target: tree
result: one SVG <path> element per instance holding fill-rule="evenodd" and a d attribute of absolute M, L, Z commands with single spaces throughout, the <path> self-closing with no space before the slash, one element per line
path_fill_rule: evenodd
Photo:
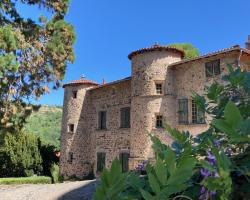
<path fill-rule="evenodd" d="M 0 177 L 11 177 L 30 176 L 34 174 L 42 174 L 42 160 L 39 149 L 39 141 L 37 137 L 31 134 L 23 133 L 23 132 L 18 134 L 4 133 L 0 134 L 0 142 L 1 140 L 0 147 Z"/>
<path fill-rule="evenodd" d="M 199 54 L 200 54 L 198 49 L 197 48 L 192 45 L 194 44 L 188 43 L 172 43 L 174 44 L 170 44 L 167 46 L 172 46 L 178 48 L 182 50 L 184 50 L 185 54 L 185 58 L 193 58 L 199 56 Z"/>
<path fill-rule="evenodd" d="M 31 99 L 38 98 L 45 93 L 49 92 L 50 88 L 56 89 L 60 86 L 66 70 L 67 63 L 73 62 L 74 58 L 73 45 L 75 37 L 73 26 L 65 21 L 64 18 L 69 6 L 69 0 L 18 0 L 4 0 L 0 2 L 0 121 L 0 129 L 6 129 L 12 132 L 21 129 L 26 117 L 30 114 L 33 108 L 29 103 Z M 32 6 L 37 5 L 41 9 L 45 9 L 53 15 L 49 18 L 42 16 L 37 20 L 23 18 L 17 10 L 16 7 L 17 2 Z"/>

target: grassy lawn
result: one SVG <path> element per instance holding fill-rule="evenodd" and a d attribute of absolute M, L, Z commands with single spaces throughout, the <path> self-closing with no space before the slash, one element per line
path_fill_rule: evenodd
<path fill-rule="evenodd" d="M 33 176 L 31 177 L 20 177 L 14 178 L 16 177 L 6 178 L 0 178 L 0 185 L 3 184 L 49 184 L 51 183 L 51 179 L 50 177 L 42 176 Z"/>

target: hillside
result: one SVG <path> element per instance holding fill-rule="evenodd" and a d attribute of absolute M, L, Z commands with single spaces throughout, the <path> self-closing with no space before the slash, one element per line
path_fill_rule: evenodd
<path fill-rule="evenodd" d="M 42 105 L 38 111 L 32 113 L 31 115 L 27 120 L 27 122 L 25 126 L 25 130 L 30 133 L 34 133 L 36 135 L 40 137 L 43 143 L 55 145 L 56 147 L 60 147 L 60 140 L 59 142 L 60 137 L 61 125 L 62 111 L 62 107 L 58 106 L 52 106 Z"/>

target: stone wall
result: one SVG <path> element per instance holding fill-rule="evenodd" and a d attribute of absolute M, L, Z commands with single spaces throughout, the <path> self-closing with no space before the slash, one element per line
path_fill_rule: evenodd
<path fill-rule="evenodd" d="M 148 134 L 153 133 L 162 138 L 164 142 L 169 143 L 172 139 L 166 134 L 164 129 L 155 128 L 156 115 L 163 115 L 163 118 L 171 125 L 175 125 L 175 101 L 172 94 L 173 83 L 173 79 L 171 75 L 172 71 L 168 72 L 168 68 L 169 64 L 182 60 L 180 54 L 169 51 L 154 51 L 152 52 L 147 52 L 143 54 L 139 54 L 132 57 L 132 84 L 131 120 L 131 135 L 130 168 L 134 168 L 143 160 L 155 158 L 151 146 L 152 144 Z M 161 83 L 163 87 L 163 94 L 156 94 L 156 83 Z"/>
<path fill-rule="evenodd" d="M 92 122 L 89 125 L 89 129 L 91 137 L 91 151 L 90 158 L 91 156 L 91 161 L 94 165 L 94 171 L 96 171 L 96 158 L 98 152 L 106 152 L 106 167 L 110 167 L 112 160 L 118 157 L 120 153 L 125 152 L 130 153 L 130 128 L 120 128 L 120 109 L 124 107 L 131 107 L 131 79 L 125 80 L 118 83 L 90 90 L 89 93 L 91 101 L 88 116 L 88 122 Z M 98 111 L 107 111 L 107 130 L 98 130 Z"/>
<path fill-rule="evenodd" d="M 216 56 L 187 63 L 174 66 L 173 68 L 174 86 L 174 94 L 177 103 L 178 99 L 187 98 L 188 100 L 188 107 L 189 113 L 188 111 L 189 125 L 181 125 L 177 123 L 176 127 L 180 130 L 186 130 L 190 131 L 194 135 L 200 133 L 203 131 L 207 130 L 208 126 L 207 124 L 192 124 L 191 117 L 192 119 L 191 106 L 192 95 L 194 91 L 195 92 L 201 95 L 204 95 L 205 87 L 211 84 L 216 81 L 217 82 L 222 82 L 222 77 L 227 71 L 227 64 L 233 65 L 233 67 L 237 66 L 237 61 L 239 54 L 237 53 L 229 53 L 225 54 L 220 54 Z M 216 60 L 220 58 L 220 64 L 221 74 L 216 76 L 212 78 L 206 78 L 205 71 L 205 63 L 211 61 Z M 209 124 L 210 117 L 206 116 L 208 122 Z M 178 115 L 176 115 L 176 122 L 178 122 Z M 178 104 L 177 106 L 177 112 L 178 110 Z"/>
<path fill-rule="evenodd" d="M 86 123 L 88 119 L 86 115 L 88 109 L 88 105 L 90 102 L 88 96 L 88 90 L 92 87 L 88 85 L 77 85 L 73 86 L 66 86 L 65 89 L 64 98 L 63 115 L 62 122 L 61 145 L 60 169 L 60 173 L 64 175 L 65 179 L 73 176 L 82 177 L 87 176 L 91 168 L 91 164 L 89 161 L 88 156 L 90 153 L 90 139 L 89 134 L 87 131 L 87 123 Z M 74 132 L 70 132 L 68 128 L 69 124 L 74 124 Z M 73 91 L 77 91 L 77 98 L 73 98 Z M 72 162 L 70 162 L 70 153 L 73 153 L 73 158 Z"/>
<path fill-rule="evenodd" d="M 163 142 L 167 144 L 171 143 L 172 139 L 163 128 L 156 128 L 156 116 L 161 114 L 166 123 L 181 130 L 188 130 L 194 135 L 200 133 L 208 128 L 208 124 L 191 124 L 191 97 L 194 91 L 203 96 L 205 86 L 215 81 L 221 82 L 221 78 L 227 71 L 226 65 L 229 64 L 237 65 L 237 61 L 239 57 L 239 53 L 234 53 L 220 54 L 209 58 L 205 58 L 182 64 L 175 65 L 171 64 L 181 60 L 180 55 L 172 52 L 162 51 L 154 51 L 136 55 L 132 57 L 132 77 L 110 84 L 104 85 L 97 87 L 90 87 L 85 85 L 77 86 L 68 86 L 65 88 L 62 126 L 60 171 L 66 178 L 74 175 L 78 177 L 83 177 L 92 171 L 96 174 L 97 154 L 99 152 L 106 153 L 106 167 L 110 167 L 112 160 L 118 157 L 120 153 L 126 152 L 130 154 L 129 166 L 131 170 L 139 164 L 142 160 L 150 159 L 154 159 L 154 154 L 151 147 L 152 144 L 147 134 L 152 133 L 159 137 Z M 189 111 L 189 124 L 181 126 L 178 122 L 178 99 L 186 98 L 190 101 L 188 105 Z M 205 71 L 205 63 L 216 59 L 220 59 L 221 65 L 221 74 L 213 78 L 206 78 Z M 120 128 L 120 109 L 124 107 L 131 107 L 130 128 Z M 107 130 L 98 130 L 98 111 L 107 111 Z M 163 94 L 156 94 L 155 82 L 163 83 Z M 67 129 L 68 123 L 73 123 L 76 128 L 74 133 L 69 133 Z M 74 156 L 73 163 L 68 163 L 68 156 L 71 151 Z M 78 99 L 72 99 L 72 91 L 78 90 Z"/>

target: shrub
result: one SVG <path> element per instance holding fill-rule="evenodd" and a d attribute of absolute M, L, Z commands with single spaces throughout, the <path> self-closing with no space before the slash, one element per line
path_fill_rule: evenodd
<path fill-rule="evenodd" d="M 52 181 L 53 183 L 57 183 L 60 182 L 61 178 L 60 179 L 59 166 L 55 164 L 52 164 L 51 169 L 50 167 L 51 178 L 52 176 Z"/>
<path fill-rule="evenodd" d="M 216 199 L 224 200 L 233 199 L 250 199 L 250 194 L 249 190 L 250 186 L 250 128 L 250 72 L 243 71 L 239 68 L 234 69 L 228 65 L 229 74 L 222 78 L 226 81 L 223 85 L 216 82 L 207 88 L 207 95 L 204 97 L 194 93 L 193 97 L 199 109 L 213 116 L 208 130 L 194 137 L 187 131 L 181 132 L 166 125 L 167 132 L 174 138 L 174 142 L 169 146 L 162 143 L 157 137 L 150 135 L 156 156 L 156 163 L 146 165 L 147 176 L 141 177 L 137 174 L 132 172 L 122 173 L 121 166 L 117 160 L 114 161 L 110 170 L 104 170 L 101 175 L 101 182 L 94 195 L 94 199 L 103 200 L 110 200 L 143 199 L 147 200 L 166 199 L 197 199 L 201 200 Z"/>
<path fill-rule="evenodd" d="M 0 184 L 49 184 L 51 183 L 51 179 L 50 177 L 42 176 L 34 176 L 30 177 L 26 177 L 12 178 L 0 178 Z"/>
<path fill-rule="evenodd" d="M 38 139 L 36 136 L 22 132 L 13 134 L 9 133 L 2 133 L 1 131 L 0 136 L 0 177 L 17 177 L 30 176 L 34 174 L 41 174 L 42 170 L 42 161 L 39 150 L 38 145 Z"/>

